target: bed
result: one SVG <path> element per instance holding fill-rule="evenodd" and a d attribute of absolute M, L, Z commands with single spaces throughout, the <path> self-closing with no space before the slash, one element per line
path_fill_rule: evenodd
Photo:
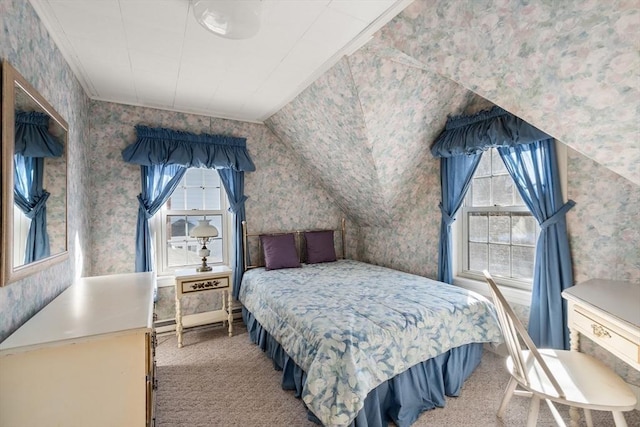
<path fill-rule="evenodd" d="M 311 232 L 248 234 L 245 223 L 243 241 L 246 250 L 249 236 L 259 236 L 258 253 L 265 253 L 265 267 L 246 265 L 239 296 L 250 339 L 271 357 L 276 368 L 283 371 L 282 384 L 285 389 L 292 389 L 308 408 L 310 420 L 328 426 L 384 427 L 392 419 L 399 427 L 410 426 L 423 411 L 444 405 L 446 396 L 457 396 L 464 382 L 481 360 L 483 343 L 501 342 L 501 335 L 492 304 L 482 296 L 464 289 L 410 274 L 357 261 L 328 256 L 305 264 L 318 249 L 307 244 L 323 234 L 327 246 L 334 243 L 332 230 L 316 230 Z M 292 236 L 298 265 L 274 268 L 267 252 L 271 236 L 279 238 Z M 341 245 L 344 249 L 344 224 L 341 230 Z"/>

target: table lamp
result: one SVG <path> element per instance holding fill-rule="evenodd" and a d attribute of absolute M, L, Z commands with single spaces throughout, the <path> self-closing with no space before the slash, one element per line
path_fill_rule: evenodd
<path fill-rule="evenodd" d="M 196 238 L 198 242 L 203 247 L 198 251 L 198 255 L 202 258 L 202 265 L 196 268 L 196 271 L 201 272 L 211 271 L 212 267 L 207 265 L 206 259 L 210 254 L 210 250 L 205 246 L 212 238 L 218 236 L 218 230 L 213 226 L 209 224 L 210 220 L 205 219 L 199 221 L 198 225 L 189 232 L 190 237 Z"/>

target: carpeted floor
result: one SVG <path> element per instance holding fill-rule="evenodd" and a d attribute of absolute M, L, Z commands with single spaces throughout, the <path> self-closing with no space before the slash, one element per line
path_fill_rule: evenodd
<path fill-rule="evenodd" d="M 249 339 L 243 324 L 235 323 L 235 336 L 228 338 L 225 328 L 211 327 L 189 330 L 183 334 L 183 348 L 178 349 L 175 334 L 159 335 L 156 355 L 158 381 L 156 419 L 158 427 L 231 427 L 318 427 L 308 420 L 301 400 L 294 397 L 292 392 L 282 390 L 280 386 L 281 373 L 273 369 L 272 363 Z M 513 397 L 503 422 L 498 420 L 495 415 L 508 379 L 502 358 L 490 352 L 485 352 L 481 364 L 467 381 L 459 398 L 448 398 L 446 406 L 423 413 L 413 427 L 500 426 L 524 426 L 529 399 Z M 593 411 L 594 426 L 615 426 L 609 413 Z M 538 426 L 554 426 L 549 410 L 542 403 Z M 628 426 L 640 426 L 640 411 L 626 412 Z M 569 418 L 567 408 L 558 407 L 568 423 Z"/>

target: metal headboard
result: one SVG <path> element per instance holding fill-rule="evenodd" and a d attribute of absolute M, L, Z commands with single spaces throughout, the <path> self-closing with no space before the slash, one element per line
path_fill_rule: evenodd
<path fill-rule="evenodd" d="M 346 228 L 346 220 L 342 217 L 340 229 L 318 229 L 302 230 L 249 233 L 248 228 L 247 221 L 242 221 L 242 231 L 243 235 L 242 239 L 243 259 L 243 263 L 244 271 L 264 266 L 264 262 L 261 243 L 259 237 L 261 235 L 294 234 L 297 252 L 300 262 L 304 261 L 303 252 L 303 236 L 305 232 L 322 231 L 333 231 L 339 233 L 341 245 L 339 258 L 344 259 L 346 255 L 346 244 L 345 240 Z M 257 256 L 258 262 L 249 264 L 250 255 L 248 241 L 249 238 L 257 238 Z"/>

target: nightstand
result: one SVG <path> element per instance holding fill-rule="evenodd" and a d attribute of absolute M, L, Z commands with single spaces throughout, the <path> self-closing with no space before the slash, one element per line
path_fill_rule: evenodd
<path fill-rule="evenodd" d="M 196 272 L 195 268 L 191 269 L 177 270 L 175 275 L 176 329 L 176 333 L 178 340 L 178 347 L 182 348 L 182 338 L 183 328 L 203 325 L 218 322 L 228 323 L 228 331 L 230 338 L 232 335 L 232 325 L 233 319 L 232 310 L 226 310 L 232 306 L 231 277 L 231 270 L 226 266 L 212 267 L 212 271 L 204 272 Z M 182 315 L 181 300 L 184 295 L 191 295 L 197 293 L 222 293 L 222 308 L 217 310 L 187 315 Z"/>

